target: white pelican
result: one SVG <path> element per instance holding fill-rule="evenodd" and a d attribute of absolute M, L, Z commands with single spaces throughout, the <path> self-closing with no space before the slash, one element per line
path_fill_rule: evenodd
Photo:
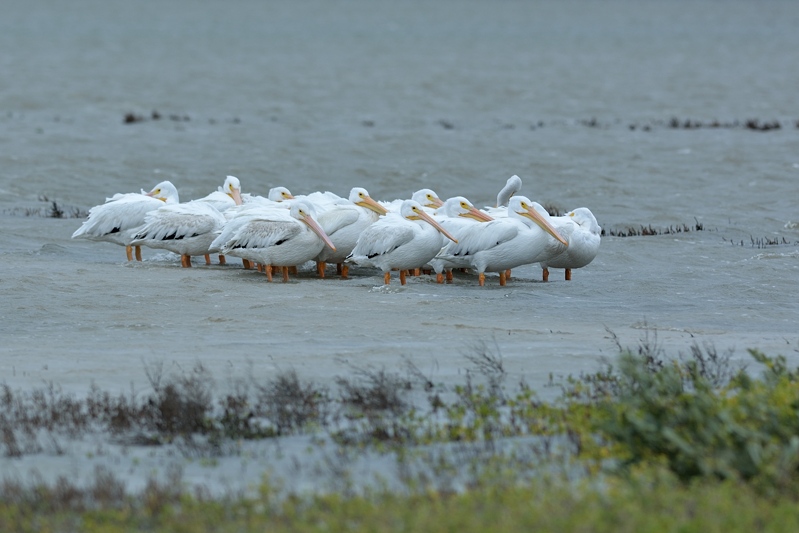
<path fill-rule="evenodd" d="M 457 242 L 454 237 L 429 215 L 419 203 L 413 200 L 405 200 L 402 205 L 399 213 L 389 213 L 365 229 L 361 234 L 354 249 L 346 261 L 363 266 L 375 266 L 383 271 L 385 284 L 390 284 L 390 270 L 395 269 L 400 270 L 400 280 L 402 285 L 406 284 L 405 270 L 418 268 L 432 259 L 442 248 L 444 241 L 442 235 L 453 241 Z"/>
<path fill-rule="evenodd" d="M 480 286 L 484 285 L 486 271 L 499 272 L 501 286 L 506 284 L 506 271 L 520 265 L 539 262 L 544 256 L 549 257 L 551 253 L 551 238 L 557 239 L 564 248 L 569 243 L 561 236 L 549 221 L 549 215 L 540 205 L 523 196 L 515 196 L 510 199 L 507 218 L 501 218 L 482 224 L 475 224 L 465 230 L 461 235 L 458 243 L 451 243 L 439 253 L 439 258 L 455 263 L 466 260 L 478 273 Z"/>
<path fill-rule="evenodd" d="M 222 187 L 205 197 L 183 204 L 166 205 L 147 214 L 144 225 L 135 232 L 133 245 L 168 250 L 181 255 L 181 266 L 190 268 L 192 256 L 205 255 L 206 263 L 210 265 L 209 246 L 226 222 L 225 218 L 221 213 L 242 203 L 240 181 L 235 176 L 227 176 Z M 219 255 L 220 265 L 225 263 L 224 256 Z"/>
<path fill-rule="evenodd" d="M 225 218 L 210 202 L 193 201 L 183 204 L 166 205 L 147 214 L 145 218 L 145 224 L 136 231 L 132 245 L 168 250 L 181 255 L 181 264 L 184 268 L 191 267 L 191 256 L 204 255 L 206 259 L 206 264 L 210 264 L 209 247 L 226 222 Z M 224 263 L 222 256 L 219 263 Z"/>
<path fill-rule="evenodd" d="M 507 180 L 505 185 L 499 192 L 497 196 L 496 205 L 493 207 L 487 207 L 483 209 L 490 215 L 494 217 L 503 217 L 507 216 L 509 200 L 512 197 L 520 191 L 522 186 L 522 179 L 517 175 L 513 175 Z"/>
<path fill-rule="evenodd" d="M 196 202 L 206 202 L 214 207 L 227 218 L 227 211 L 243 204 L 245 197 L 248 202 L 253 202 L 253 197 L 248 194 L 242 197 L 240 180 L 237 177 L 228 175 L 222 186 L 217 190 L 202 198 L 194 200 Z M 227 264 L 224 255 L 219 254 L 218 258 L 221 265 Z M 209 252 L 205 252 L 206 264 L 210 264 Z M 188 263 L 190 266 L 190 258 Z"/>
<path fill-rule="evenodd" d="M 320 277 L 324 277 L 325 262 L 336 263 L 343 279 L 347 279 L 349 266 L 343 263 L 347 256 L 352 252 L 363 230 L 378 220 L 381 215 L 387 214 L 387 210 L 370 197 L 366 189 L 355 186 L 351 191 L 347 200 L 342 199 L 318 216 L 318 222 L 335 246 L 335 250 L 325 246 L 315 259 L 317 263 L 317 271 Z"/>
<path fill-rule="evenodd" d="M 435 210 L 440 208 L 444 203 L 433 190 L 425 188 L 415 191 L 410 199 L 419 203 L 428 214 L 432 214 Z M 378 202 L 390 212 L 399 212 L 405 200 L 401 199 L 390 201 L 384 201 Z"/>
<path fill-rule="evenodd" d="M 233 234 L 228 237 L 227 227 L 216 240 L 226 239 L 220 248 L 222 254 L 240 257 L 264 265 L 268 280 L 272 281 L 272 266 L 282 267 L 283 281 L 288 281 L 288 268 L 296 266 L 311 260 L 316 257 L 324 246 L 336 248 L 314 218 L 315 211 L 310 203 L 300 200 L 293 203 L 290 210 L 280 209 L 264 209 L 261 214 L 254 214 L 243 217 L 239 226 L 229 231 Z"/>
<path fill-rule="evenodd" d="M 107 199 L 105 203 L 91 208 L 87 220 L 73 233 L 72 238 L 83 238 L 91 240 L 111 242 L 126 247 L 127 259 L 132 261 L 133 253 L 131 243 L 136 229 L 143 224 L 147 213 L 167 204 L 177 204 L 179 200 L 178 192 L 174 185 L 167 180 L 158 184 L 149 192 L 117 194 Z M 135 254 L 137 260 L 141 262 L 141 252 L 140 247 L 136 245 Z"/>
<path fill-rule="evenodd" d="M 268 195 L 268 199 L 274 202 L 280 202 L 288 209 L 295 200 L 302 200 L 311 203 L 319 214 L 336 203 L 343 199 L 330 191 L 320 192 L 313 192 L 307 195 L 300 195 L 294 196 L 288 188 L 280 186 L 270 189 Z"/>
<path fill-rule="evenodd" d="M 232 207 L 242 204 L 241 186 L 240 181 L 236 176 L 227 176 L 224 183 L 218 190 L 211 193 L 205 197 L 193 200 L 195 202 L 204 202 L 209 204 L 222 213 Z"/>
<path fill-rule="evenodd" d="M 542 269 L 543 281 L 548 281 L 549 273 L 548 268 L 565 268 L 565 280 L 571 280 L 571 270 L 588 265 L 597 255 L 600 243 L 601 228 L 593 214 L 588 208 L 582 207 L 572 211 L 561 217 L 552 217 L 553 224 L 561 235 L 568 240 L 568 248 L 559 254 L 550 257 L 540 262 Z"/>
<path fill-rule="evenodd" d="M 270 189 L 267 196 L 267 199 L 274 202 L 279 202 L 287 200 L 290 200 L 295 198 L 291 193 L 288 188 L 280 186 L 281 187 L 275 187 Z"/>
<path fill-rule="evenodd" d="M 479 210 L 463 196 L 456 196 L 445 201 L 442 207 L 435 212 L 434 216 L 441 226 L 458 240 L 461 234 L 473 225 L 483 222 L 489 222 L 495 220 L 484 212 Z M 442 272 L 446 269 L 448 282 L 452 281 L 451 268 L 469 268 L 468 262 L 460 262 L 454 263 L 440 257 L 435 257 L 429 262 L 436 273 L 437 283 L 443 283 L 444 276 Z"/>

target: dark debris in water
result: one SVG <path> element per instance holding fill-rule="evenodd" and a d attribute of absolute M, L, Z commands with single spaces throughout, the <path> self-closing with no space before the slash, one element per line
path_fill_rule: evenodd
<path fill-rule="evenodd" d="M 191 122 L 191 117 L 187 114 L 173 113 L 163 114 L 157 110 L 153 110 L 149 116 L 142 114 L 138 114 L 133 112 L 129 112 L 124 115 L 123 120 L 123 124 L 134 124 L 152 121 L 168 120 L 174 122 Z M 241 120 L 238 116 L 222 121 L 212 118 L 208 119 L 209 124 L 216 124 L 219 122 L 225 122 L 235 124 L 241 123 Z"/>
<path fill-rule="evenodd" d="M 650 236 L 669 235 L 701 231 L 705 230 L 703 224 L 696 220 L 693 225 L 684 224 L 673 226 L 669 226 L 665 228 L 656 228 L 651 225 L 630 226 L 620 229 L 610 229 L 608 230 L 602 229 L 601 236 L 627 237 L 638 236 Z"/>
<path fill-rule="evenodd" d="M 621 127 L 633 131 L 650 132 L 659 129 L 681 130 L 690 131 L 710 129 L 737 129 L 758 132 L 766 132 L 794 128 L 799 130 L 799 119 L 783 121 L 775 119 L 752 118 L 727 120 L 672 117 L 668 119 L 657 119 L 629 122 L 621 118 L 605 121 L 593 116 L 581 119 L 537 120 L 532 121 L 526 126 L 531 132 L 542 128 L 566 124 L 578 124 L 588 128 L 604 130 Z M 174 122 L 188 122 L 193 119 L 186 113 L 163 113 L 154 109 L 150 114 L 127 112 L 123 118 L 123 124 L 135 124 L 153 121 L 167 120 Z M 442 118 L 435 121 L 435 124 L 446 130 L 453 130 L 457 128 L 454 121 Z M 242 121 L 238 116 L 224 120 L 209 117 L 208 124 L 226 123 L 240 124 Z M 516 130 L 519 125 L 512 122 L 500 121 L 500 130 Z M 366 127 L 376 127 L 376 122 L 371 119 L 360 120 L 360 125 Z M 273 116 L 270 121 L 277 121 Z"/>
<path fill-rule="evenodd" d="M 47 205 L 35 207 L 14 208 L 9 210 L 4 210 L 4 214 L 19 216 L 53 218 L 65 219 L 72 218 L 86 218 L 89 212 L 84 209 L 76 206 L 67 206 L 63 204 L 59 204 L 56 200 L 50 200 L 46 195 L 40 195 L 38 200 Z"/>
<path fill-rule="evenodd" d="M 689 131 L 704 129 L 739 129 L 758 132 L 766 132 L 779 130 L 793 126 L 799 130 L 799 120 L 782 122 L 776 119 L 749 118 L 744 120 L 738 119 L 723 121 L 717 119 L 705 120 L 690 118 L 673 117 L 667 120 L 658 119 L 640 122 L 626 122 L 621 119 L 609 121 L 602 121 L 596 117 L 592 117 L 576 120 L 576 123 L 585 127 L 595 129 L 610 129 L 621 125 L 631 131 L 639 131 L 648 132 L 658 129 L 684 130 Z M 556 121 L 547 123 L 539 121 L 530 125 L 531 131 L 548 125 L 554 125 L 563 121 Z"/>
<path fill-rule="evenodd" d="M 750 240 L 748 244 L 753 248 L 761 249 L 774 246 L 799 246 L 799 241 L 788 241 L 784 236 L 780 237 L 760 237 L 756 238 L 750 235 Z M 738 240 L 722 238 L 725 242 L 729 242 L 733 246 L 746 246 L 747 242 L 744 239 Z"/>
<path fill-rule="evenodd" d="M 673 117 L 667 121 L 657 120 L 641 123 L 628 123 L 628 129 L 632 131 L 651 131 L 656 128 L 664 128 L 678 130 L 721 129 L 741 129 L 759 132 L 765 132 L 783 129 L 783 124 L 778 120 L 774 119 L 766 120 L 758 118 L 751 118 L 744 120 L 735 119 L 730 121 L 721 121 L 716 119 L 710 120 L 705 120 L 686 118 Z M 799 129 L 799 119 L 795 124 Z"/>

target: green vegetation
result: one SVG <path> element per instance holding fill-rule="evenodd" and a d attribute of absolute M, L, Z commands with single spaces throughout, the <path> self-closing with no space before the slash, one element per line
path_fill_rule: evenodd
<path fill-rule="evenodd" d="M 213 498 L 183 489 L 178 471 L 165 484 L 152 480 L 140 494 L 127 494 L 110 472 L 97 470 L 93 486 L 77 487 L 63 479 L 52 486 L 6 481 L 0 486 L 0 531 L 579 531 L 786 531 L 799 529 L 799 371 L 789 369 L 783 356 L 769 357 L 753 349 L 751 356 L 764 370 L 756 375 L 709 347 L 694 346 L 690 353 L 669 359 L 654 339 L 645 338 L 636 350 L 621 349 L 618 358 L 593 374 L 551 381 L 562 393 L 553 401 L 543 401 L 523 382 L 508 388 L 501 357 L 484 346 L 470 360 L 464 384 L 450 388 L 438 386 L 410 364 L 405 375 L 358 368 L 349 379 L 339 378 L 335 392 L 303 381 L 290 371 L 265 384 L 251 384 L 213 404 L 212 381 L 199 367 L 186 376 L 164 382 L 159 371 L 151 371 L 152 394 L 141 400 L 131 397 L 112 398 L 94 389 L 84 401 L 51 390 L 24 395 L 5 389 L 0 396 L 0 447 L 8 456 L 35 452 L 35 429 L 132 433 L 155 445 L 203 434 L 211 453 L 229 439 L 260 439 L 302 433 L 329 437 L 350 454 L 366 448 L 393 455 L 403 468 L 402 488 L 353 490 L 332 494 L 288 495 L 265 480 L 258 494 Z M 412 399 L 427 398 L 422 409 Z"/>

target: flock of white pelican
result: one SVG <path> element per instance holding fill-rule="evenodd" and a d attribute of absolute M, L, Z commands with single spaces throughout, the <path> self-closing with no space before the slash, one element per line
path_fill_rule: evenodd
<path fill-rule="evenodd" d="M 91 209 L 87 219 L 71 237 L 110 242 L 125 246 L 128 260 L 141 260 L 141 246 L 168 250 L 181 256 L 181 266 L 190 268 L 192 256 L 204 256 L 207 265 L 211 254 L 218 254 L 220 264 L 226 264 L 225 256 L 239 257 L 247 270 L 255 265 L 272 281 L 273 273 L 280 272 L 284 281 L 301 265 L 315 260 L 319 277 L 325 277 L 326 264 L 336 264 L 338 274 L 346 280 L 350 264 L 382 270 L 385 285 L 390 283 L 391 271 L 397 271 L 404 286 L 407 274 L 418 275 L 424 271 L 435 272 L 437 283 L 451 282 L 453 269 L 476 273 L 480 287 L 484 285 L 486 272 L 499 273 L 499 285 L 505 285 L 513 268 L 538 263 L 542 269 L 542 279 L 547 282 L 550 268 L 565 269 L 565 280 L 571 280 L 571 270 L 588 265 L 598 253 L 601 229 L 589 208 L 581 207 L 561 216 L 551 216 L 541 205 L 519 194 L 522 179 L 513 175 L 498 194 L 496 206 L 478 209 L 462 195 L 443 201 L 430 189 L 419 190 L 409 199 L 386 202 L 373 200 L 365 189 L 355 186 L 346 199 L 325 191 L 295 197 L 285 186 L 271 189 L 267 197 L 242 194 L 240 180 L 229 175 L 220 189 L 202 198 L 180 204 L 177 188 L 169 181 L 161 182 L 148 192 L 117 194 Z"/>

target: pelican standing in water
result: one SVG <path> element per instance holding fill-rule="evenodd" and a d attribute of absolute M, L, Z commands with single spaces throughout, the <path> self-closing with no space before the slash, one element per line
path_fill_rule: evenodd
<path fill-rule="evenodd" d="M 326 262 L 337 263 L 337 272 L 341 274 L 343 279 L 347 279 L 349 266 L 344 264 L 344 260 L 353 250 L 361 233 L 381 216 L 387 214 L 387 210 L 377 202 L 370 197 L 366 189 L 355 186 L 350 192 L 348 199 L 342 199 L 337 203 L 331 206 L 318 217 L 318 222 L 335 246 L 335 250 L 328 247 L 323 248 L 316 258 L 318 276 L 324 277 Z"/>
<path fill-rule="evenodd" d="M 548 281 L 549 275 L 549 268 L 565 268 L 565 280 L 571 280 L 571 270 L 588 265 L 596 256 L 599 249 L 601 237 L 601 228 L 593 214 L 588 208 L 582 207 L 572 211 L 561 217 L 552 217 L 553 224 L 561 235 L 569 242 L 568 247 L 562 252 L 539 262 L 541 264 L 543 281 Z"/>
<path fill-rule="evenodd" d="M 288 281 L 288 268 L 302 264 L 315 258 L 324 246 L 336 248 L 314 218 L 315 211 L 312 205 L 306 201 L 298 200 L 293 202 L 290 210 L 280 209 L 266 209 L 261 213 L 246 217 L 230 236 L 224 230 L 216 240 L 227 239 L 222 243 L 215 242 L 211 245 L 218 247 L 223 254 L 236 256 L 264 265 L 268 280 L 272 282 L 272 266 L 281 268 L 284 282 Z"/>
<path fill-rule="evenodd" d="M 210 264 L 209 247 L 227 221 L 222 212 L 242 203 L 239 179 L 228 175 L 223 186 L 208 196 L 183 204 L 166 205 L 147 214 L 145 218 L 145 224 L 136 231 L 132 245 L 169 250 L 181 256 L 181 264 L 184 268 L 191 267 L 191 256 L 205 256 L 206 264 Z M 219 255 L 220 264 L 225 264 L 224 255 Z"/>
<path fill-rule="evenodd" d="M 224 226 L 226 219 L 218 210 L 208 203 L 200 202 L 187 202 L 189 203 L 164 206 L 147 214 L 144 225 L 135 232 L 134 239 L 131 244 L 137 246 L 145 246 L 152 248 L 169 250 L 181 256 L 181 266 L 185 268 L 191 267 L 191 256 L 205 255 L 206 264 L 210 264 L 209 247 L 219 230 Z"/>
<path fill-rule="evenodd" d="M 389 285 L 392 269 L 398 269 L 400 273 L 400 281 L 403 286 L 406 282 L 406 270 L 418 268 L 430 261 L 442 248 L 445 237 L 454 242 L 458 241 L 432 217 L 425 212 L 423 206 L 414 200 L 404 200 L 398 213 L 389 213 L 367 228 L 362 232 L 352 252 L 345 261 L 362 266 L 373 266 L 380 269 L 384 274 L 384 284 Z"/>
<path fill-rule="evenodd" d="M 102 241 L 111 242 L 125 247 L 128 261 L 133 259 L 133 247 L 130 243 L 134 240 L 135 230 L 143 224 L 148 213 L 165 205 L 177 204 L 179 200 L 178 191 L 170 181 L 163 181 L 154 187 L 150 192 L 132 193 L 121 193 L 107 199 L 105 203 L 91 208 L 87 220 L 73 233 L 72 238 L 83 238 L 95 241 Z M 141 246 L 135 245 L 135 256 L 137 261 L 141 261 Z"/>
<path fill-rule="evenodd" d="M 475 208 L 473 204 L 463 196 L 456 196 L 445 201 L 442 207 L 435 212 L 435 219 L 452 235 L 457 239 L 473 225 L 483 222 L 488 222 L 495 220 L 484 212 Z M 452 280 L 452 268 L 467 268 L 471 265 L 466 261 L 453 262 L 437 256 L 429 262 L 436 274 L 437 283 L 444 283 L 444 270 L 446 270 L 446 279 L 449 284 Z"/>
<path fill-rule="evenodd" d="M 538 262 L 553 254 L 552 242 L 558 241 L 556 250 L 568 246 L 568 242 L 558 233 L 549 220 L 549 215 L 540 205 L 523 196 L 515 196 L 510 199 L 507 218 L 501 218 L 482 224 L 473 225 L 461 234 L 458 242 L 449 244 L 439 255 L 441 259 L 454 262 L 465 261 L 478 272 L 479 285 L 483 286 L 485 282 L 485 272 L 499 272 L 500 285 L 504 286 L 506 282 L 506 271 L 515 267 Z"/>

